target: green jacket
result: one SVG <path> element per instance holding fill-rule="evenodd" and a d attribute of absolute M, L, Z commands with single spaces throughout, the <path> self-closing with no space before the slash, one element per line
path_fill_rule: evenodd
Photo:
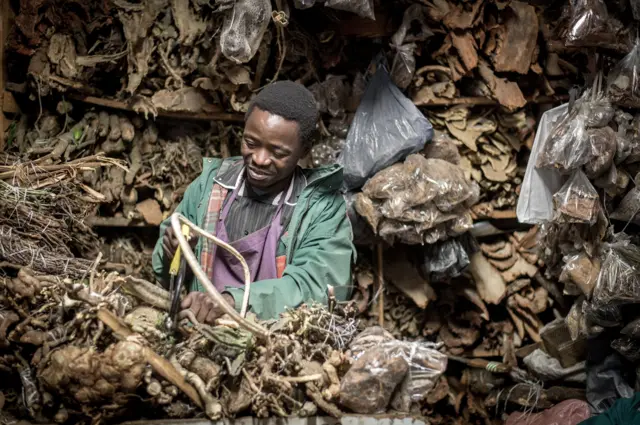
<path fill-rule="evenodd" d="M 336 165 L 318 169 L 302 170 L 308 182 L 301 192 L 286 229 L 280 239 L 277 255 L 286 255 L 287 263 L 282 278 L 252 282 L 249 304 L 250 310 L 262 319 L 274 318 L 289 308 L 294 308 L 306 302 L 313 301 L 326 303 L 328 285 L 334 285 L 337 299 L 346 300 L 350 293 L 351 265 L 355 257 L 351 226 L 346 213 L 346 204 L 339 191 L 343 177 L 342 168 Z M 195 224 L 202 227 L 214 180 L 223 163 L 221 159 L 205 158 L 203 165 L 203 173 L 190 184 L 176 210 Z M 162 245 L 162 236 L 169 223 L 169 218 L 160 225 L 160 236 L 155 247 L 152 260 L 154 270 L 159 280 L 165 274 Z M 239 311 L 245 289 L 229 287 L 225 290 L 233 296 Z M 201 239 L 196 246 L 195 254 L 199 258 L 202 247 Z M 237 157 L 225 161 L 238 161 Z"/>

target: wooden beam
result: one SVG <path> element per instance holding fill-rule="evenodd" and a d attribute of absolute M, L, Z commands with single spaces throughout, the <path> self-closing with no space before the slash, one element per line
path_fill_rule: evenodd
<path fill-rule="evenodd" d="M 428 102 L 414 102 L 417 106 L 424 107 L 453 106 L 454 105 L 485 106 L 499 105 L 499 102 L 491 98 L 485 97 L 458 97 L 450 99 L 445 98 L 435 99 Z M 560 103 L 568 101 L 569 97 L 568 95 L 560 95 L 558 96 L 539 96 L 534 98 L 530 97 L 526 99 L 528 104 L 551 104 Z"/>
<path fill-rule="evenodd" d="M 9 0 L 0 0 L 0 106 L 4 104 L 5 87 L 6 77 L 5 49 L 6 41 L 9 30 L 9 17 L 10 9 Z M 5 131 L 8 127 L 8 123 L 2 110 L 0 110 L 0 132 L 0 152 L 4 151 L 6 142 L 5 137 Z"/>
<path fill-rule="evenodd" d="M 228 113 L 219 111 L 206 113 L 194 113 L 158 110 L 158 116 L 161 117 L 187 120 L 206 121 L 240 122 L 244 122 L 244 115 L 239 113 Z M 68 97 L 72 100 L 80 101 L 87 104 L 125 111 L 133 111 L 131 107 L 124 102 L 116 100 L 97 97 L 73 94 Z"/>

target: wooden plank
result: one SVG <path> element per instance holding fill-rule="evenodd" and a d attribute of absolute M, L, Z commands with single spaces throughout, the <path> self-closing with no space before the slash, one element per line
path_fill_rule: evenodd
<path fill-rule="evenodd" d="M 498 101 L 487 97 L 456 97 L 458 98 L 448 99 L 444 98 L 440 99 L 435 99 L 427 103 L 415 102 L 416 105 L 422 107 L 428 107 L 449 106 L 458 105 L 481 106 L 486 106 L 499 105 Z M 565 102 L 569 100 L 569 95 L 560 95 L 558 96 L 539 96 L 534 98 L 530 97 L 526 99 L 527 103 L 532 104 L 552 104 Z"/>
<path fill-rule="evenodd" d="M 131 220 L 124 217 L 105 217 L 93 216 L 86 219 L 86 224 L 92 227 L 119 227 L 138 228 L 147 227 L 157 227 L 159 226 L 152 225 L 140 220 Z"/>
<path fill-rule="evenodd" d="M 168 118 L 182 119 L 186 120 L 207 121 L 244 122 L 244 115 L 236 113 L 217 112 L 203 113 L 193 113 L 158 110 L 158 116 Z M 98 97 L 92 96 L 76 95 L 74 94 L 69 96 L 70 99 L 82 102 L 87 104 L 125 111 L 132 111 L 132 108 L 124 102 L 111 99 L 106 99 Z"/>
<path fill-rule="evenodd" d="M 0 0 L 0 105 L 4 105 L 4 98 L 6 77 L 5 72 L 6 67 L 5 58 L 5 49 L 6 41 L 9 29 L 9 15 L 10 9 L 9 0 Z M 3 130 L 0 134 L 0 152 L 3 152 L 5 148 L 5 130 L 8 126 L 3 111 L 0 111 L 0 130 Z"/>

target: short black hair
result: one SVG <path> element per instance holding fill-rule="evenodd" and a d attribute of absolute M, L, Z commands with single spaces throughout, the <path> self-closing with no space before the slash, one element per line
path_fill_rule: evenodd
<path fill-rule="evenodd" d="M 295 82 L 286 80 L 287 81 L 280 81 L 267 85 L 251 102 L 245 116 L 245 123 L 255 107 L 262 110 L 281 117 L 287 120 L 295 121 L 299 127 L 299 136 L 303 146 L 307 147 L 311 144 L 316 129 L 316 125 L 319 118 L 319 111 L 314 96 L 307 88 L 300 84 Z"/>

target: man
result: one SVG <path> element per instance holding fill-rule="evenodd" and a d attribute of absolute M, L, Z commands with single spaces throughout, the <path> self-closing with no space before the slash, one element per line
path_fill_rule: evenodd
<path fill-rule="evenodd" d="M 325 302 L 328 284 L 336 287 L 336 296 L 343 299 L 348 296 L 351 263 L 354 252 L 351 228 L 346 213 L 346 205 L 339 191 L 342 181 L 342 170 L 338 165 L 312 170 L 304 170 L 296 165 L 308 153 L 319 115 L 313 95 L 302 85 L 289 81 L 282 81 L 269 85 L 256 96 L 245 115 L 245 126 L 241 149 L 242 159 L 204 159 L 202 174 L 190 185 L 176 210 L 194 223 L 235 247 L 249 264 L 252 282 L 249 309 L 263 319 L 274 318 L 287 309 L 310 301 Z M 239 262 L 226 251 L 200 237 L 194 248 L 201 266 L 215 286 L 236 309 L 240 308 L 244 292 L 243 272 Z M 168 286 L 168 269 L 178 244 L 168 220 L 161 225 L 160 236 L 153 253 L 153 266 L 159 281 Z M 181 308 L 190 308 L 199 321 L 211 323 L 223 313 L 195 278 Z"/>

